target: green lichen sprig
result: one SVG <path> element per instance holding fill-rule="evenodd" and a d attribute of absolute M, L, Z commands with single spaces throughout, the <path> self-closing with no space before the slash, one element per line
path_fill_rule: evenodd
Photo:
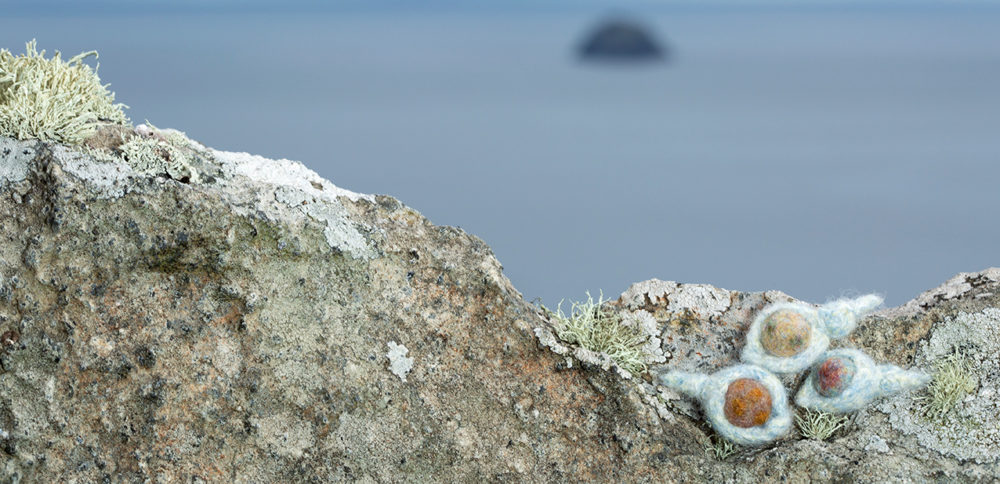
<path fill-rule="evenodd" d="M 960 351 L 956 350 L 934 363 L 934 373 L 931 381 L 927 386 L 927 395 L 918 398 L 925 403 L 925 416 L 931 419 L 940 420 L 955 407 L 978 386 L 978 381 L 971 368 L 967 356 Z"/>
<path fill-rule="evenodd" d="M 648 370 L 646 344 L 649 338 L 638 325 L 624 325 L 620 315 L 604 306 L 603 293 L 596 303 L 588 291 L 586 302 L 573 302 L 569 315 L 561 311 L 561 301 L 555 312 L 545 310 L 555 324 L 557 337 L 568 343 L 575 344 L 594 352 L 606 354 L 619 366 L 633 375 L 639 375 Z"/>
<path fill-rule="evenodd" d="M 704 449 L 706 453 L 721 461 L 725 460 L 739 450 L 738 446 L 730 441 L 715 434 L 712 434 L 709 443 L 705 445 Z"/>
<path fill-rule="evenodd" d="M 149 126 L 139 135 L 133 137 L 119 147 L 122 158 L 137 171 L 144 174 L 155 175 L 166 174 L 177 181 L 199 183 L 199 171 L 193 166 L 194 160 L 186 146 L 186 139 L 182 135 L 164 136 L 157 128 Z"/>
<path fill-rule="evenodd" d="M 213 179 L 206 171 L 205 159 L 211 157 L 202 146 L 188 138 L 184 133 L 174 130 L 161 130 L 147 121 L 133 128 L 109 129 L 109 126 L 102 126 L 95 137 L 89 139 L 80 149 L 91 156 L 96 161 L 108 163 L 124 162 L 138 173 L 147 176 L 164 176 L 183 183 L 199 183 Z"/>
<path fill-rule="evenodd" d="M 96 69 L 82 62 L 92 56 L 96 59 L 98 55 L 96 51 L 81 53 L 64 62 L 58 50 L 52 58 L 45 58 L 45 51 L 36 51 L 36 41 L 26 43 L 26 54 L 16 56 L 6 49 L 0 49 L 0 135 L 21 139 L 37 139 L 78 145 L 95 133 L 99 121 L 126 125 L 130 123 L 123 110 L 126 106 L 114 103 L 114 94 L 108 90 L 108 85 L 101 85 Z"/>
<path fill-rule="evenodd" d="M 844 416 L 806 409 L 795 417 L 796 424 L 803 436 L 809 439 L 818 440 L 825 440 L 832 436 L 836 431 L 844 427 L 848 420 L 847 416 Z"/>

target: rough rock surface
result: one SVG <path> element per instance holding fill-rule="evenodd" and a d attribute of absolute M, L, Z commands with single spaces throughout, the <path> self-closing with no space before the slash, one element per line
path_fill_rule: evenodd
<path fill-rule="evenodd" d="M 988 481 L 1000 478 L 996 440 L 968 443 L 955 428 L 997 409 L 996 342 L 984 336 L 999 330 L 1000 270 L 964 275 L 902 307 L 867 318 L 844 345 L 863 348 L 877 359 L 906 366 L 925 365 L 966 333 L 984 382 L 959 417 L 939 428 L 914 417 L 913 395 L 903 395 L 857 414 L 829 442 L 807 440 L 797 434 L 760 449 L 743 449 L 721 462 L 704 451 L 711 432 L 690 400 L 653 385 L 650 373 L 634 379 L 606 359 L 558 343 L 546 318 L 513 288 L 485 243 L 458 229 L 437 226 L 391 197 L 359 195 L 338 188 L 297 163 L 205 149 L 208 176 L 191 183 L 133 172 L 126 163 L 101 162 L 61 145 L 0 139 L 0 482 L 555 482 Z M 711 372 L 735 361 L 752 314 L 767 303 L 792 299 L 781 292 L 743 293 L 706 286 L 650 280 L 635 285 L 610 307 L 657 323 L 667 367 Z M 975 435 L 996 438 L 988 429 Z"/>

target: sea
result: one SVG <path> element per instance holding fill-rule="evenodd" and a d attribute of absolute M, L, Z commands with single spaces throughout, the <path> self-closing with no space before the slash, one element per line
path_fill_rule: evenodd
<path fill-rule="evenodd" d="M 873 291 L 885 295 L 888 305 L 899 305 L 961 271 L 976 271 L 1000 264 L 1000 8 L 952 3 L 930 6 L 845 7 L 653 6 L 628 10 L 586 4 L 534 9 L 520 2 L 512 8 L 316 8 L 299 11 L 218 9 L 185 11 L 45 10 L 0 14 L 0 47 L 19 53 L 29 39 L 69 57 L 83 51 L 99 50 L 99 73 L 134 121 L 175 128 L 214 148 L 299 160 L 337 185 L 357 192 L 391 194 L 437 223 L 457 226 L 489 243 L 516 288 L 527 298 L 551 306 L 592 296 L 616 297 L 632 283 L 654 278 L 746 291 L 779 290 L 812 303 Z M 664 63 L 597 63 L 580 60 L 576 48 L 606 18 L 629 18 L 642 24 L 671 53 Z"/>

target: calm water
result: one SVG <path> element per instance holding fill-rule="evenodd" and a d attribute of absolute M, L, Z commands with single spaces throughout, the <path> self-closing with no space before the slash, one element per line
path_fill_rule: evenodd
<path fill-rule="evenodd" d="M 655 277 L 746 290 L 778 289 L 814 302 L 861 291 L 881 291 L 896 305 L 956 274 L 1000 264 L 1000 11 L 905 10 L 898 8 L 879 11 L 663 11 L 644 17 L 677 53 L 670 65 L 627 68 L 581 65 L 571 50 L 601 12 L 569 11 L 538 13 L 391 13 L 0 18 L 0 45 L 20 52 L 24 41 L 37 36 L 41 47 L 70 54 L 93 49 L 101 51 L 101 73 L 136 120 L 180 129 L 211 146 L 300 160 L 337 184 L 356 191 L 393 194 L 437 223 L 459 226 L 489 242 L 518 290 L 551 304 L 601 289 L 614 296 L 633 282 Z"/>

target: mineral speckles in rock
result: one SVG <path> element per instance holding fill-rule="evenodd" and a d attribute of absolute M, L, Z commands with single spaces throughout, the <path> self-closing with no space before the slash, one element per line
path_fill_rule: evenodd
<path fill-rule="evenodd" d="M 841 394 L 850 384 L 856 371 L 856 366 L 850 358 L 833 356 L 826 359 L 814 366 L 813 371 L 813 383 L 817 393 L 825 397 L 832 397 Z"/>
<path fill-rule="evenodd" d="M 20 334 L 16 329 L 12 329 L 3 332 L 0 336 L 0 350 L 7 350 L 12 348 L 17 345 L 20 339 Z"/>
<path fill-rule="evenodd" d="M 801 353 L 808 346 L 810 339 L 811 327 L 800 313 L 790 310 L 779 310 L 769 315 L 764 321 L 761 336 L 761 344 L 767 352 L 775 356 L 788 357 Z"/>
<path fill-rule="evenodd" d="M 771 395 L 761 383 L 755 380 L 747 378 L 741 378 L 735 380 L 729 385 L 725 396 L 724 411 L 727 420 L 734 425 L 743 428 L 748 428 L 763 425 L 770 416 L 772 403 Z"/>

